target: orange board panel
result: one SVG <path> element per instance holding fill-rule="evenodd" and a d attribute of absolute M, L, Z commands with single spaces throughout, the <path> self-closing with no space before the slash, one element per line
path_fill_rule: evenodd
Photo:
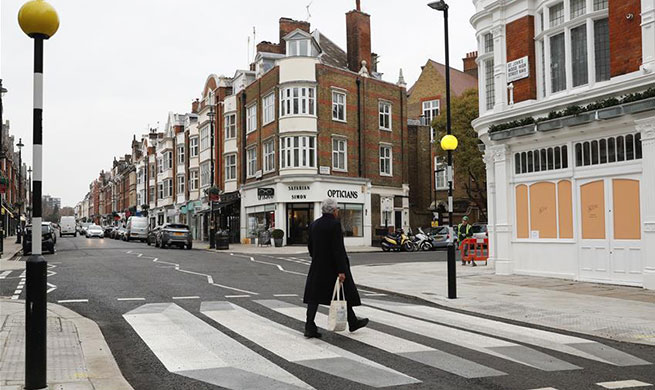
<path fill-rule="evenodd" d="M 557 238 L 557 220 L 556 197 L 556 187 L 554 183 L 548 182 L 540 182 L 530 186 L 530 231 L 539 231 L 539 238 Z"/>
<path fill-rule="evenodd" d="M 572 198 L 572 187 L 571 182 L 567 180 L 563 180 L 558 183 L 558 202 L 559 224 L 559 238 L 573 238 L 573 221 Z"/>
<path fill-rule="evenodd" d="M 518 185 L 515 190 L 516 192 L 516 207 L 517 229 L 517 238 L 529 238 L 528 205 L 528 187 L 525 185 Z"/>
<path fill-rule="evenodd" d="M 638 180 L 624 179 L 612 179 L 613 189 L 614 230 L 614 239 L 621 240 L 637 240 L 641 239 L 640 202 L 640 184 Z"/>
<path fill-rule="evenodd" d="M 606 239 L 605 216 L 606 213 L 604 191 L 604 180 L 598 180 L 580 186 L 581 217 L 582 239 Z"/>

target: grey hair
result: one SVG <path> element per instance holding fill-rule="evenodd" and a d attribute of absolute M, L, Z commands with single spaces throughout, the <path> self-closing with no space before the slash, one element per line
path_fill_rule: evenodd
<path fill-rule="evenodd" d="M 323 201 L 321 205 L 322 213 L 327 214 L 333 214 L 338 208 L 337 203 L 334 199 L 328 198 Z"/>

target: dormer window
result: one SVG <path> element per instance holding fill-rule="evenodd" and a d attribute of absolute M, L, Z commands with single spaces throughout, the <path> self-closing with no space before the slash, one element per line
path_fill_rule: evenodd
<path fill-rule="evenodd" d="M 312 38 L 312 36 L 304 31 L 300 30 L 296 30 L 283 38 L 286 42 L 286 52 L 287 56 L 304 56 L 315 57 L 319 55 L 319 50 Z"/>

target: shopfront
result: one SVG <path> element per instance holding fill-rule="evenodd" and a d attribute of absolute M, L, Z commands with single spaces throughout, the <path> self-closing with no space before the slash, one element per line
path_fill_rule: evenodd
<path fill-rule="evenodd" d="M 230 238 L 231 243 L 240 243 L 240 216 L 241 212 L 240 207 L 240 193 L 236 191 L 227 193 L 221 194 L 218 202 L 214 202 L 213 207 L 214 217 L 217 222 L 217 228 L 227 232 Z"/>
<path fill-rule="evenodd" d="M 338 203 L 345 240 L 347 246 L 366 246 L 371 244 L 370 183 L 364 179 L 328 178 L 314 176 L 303 179 L 299 177 L 259 182 L 255 185 L 246 185 L 242 191 L 242 211 L 243 209 L 242 237 L 255 238 L 261 230 L 276 229 L 284 230 L 284 245 L 307 245 L 309 236 L 309 226 L 313 221 L 321 216 L 321 202 L 327 198 L 332 198 Z"/>

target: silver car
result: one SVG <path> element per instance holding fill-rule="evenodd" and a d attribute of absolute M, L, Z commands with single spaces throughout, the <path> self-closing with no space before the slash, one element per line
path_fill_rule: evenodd
<path fill-rule="evenodd" d="M 97 237 L 100 238 L 104 238 L 104 229 L 100 226 L 93 224 L 95 225 L 90 225 L 86 230 L 86 237 L 89 238 Z"/>
<path fill-rule="evenodd" d="M 174 245 L 183 248 L 192 249 L 192 238 L 189 230 L 188 225 L 171 223 L 172 224 L 166 224 L 162 226 L 157 235 L 156 246 L 163 248 Z"/>

